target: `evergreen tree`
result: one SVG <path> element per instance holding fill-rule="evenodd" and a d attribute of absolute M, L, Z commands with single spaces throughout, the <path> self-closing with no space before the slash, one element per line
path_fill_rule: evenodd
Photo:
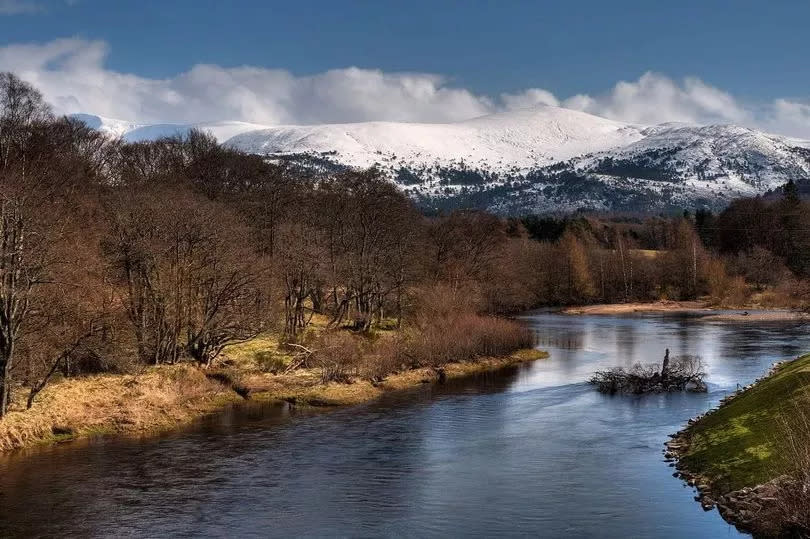
<path fill-rule="evenodd" d="M 782 187 L 783 193 L 783 198 L 785 202 L 789 205 L 794 207 L 799 205 L 800 201 L 799 191 L 798 187 L 795 182 L 791 179 Z"/>

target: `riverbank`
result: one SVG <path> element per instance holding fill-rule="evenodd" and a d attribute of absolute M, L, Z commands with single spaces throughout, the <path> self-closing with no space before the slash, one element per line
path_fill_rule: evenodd
<path fill-rule="evenodd" d="M 787 309 L 763 309 L 759 308 L 725 309 L 718 308 L 705 301 L 658 301 L 660 302 L 640 303 L 604 304 L 570 307 L 563 309 L 563 314 L 576 315 L 617 315 L 655 313 L 689 314 L 699 316 L 704 320 L 744 322 L 775 322 L 794 321 L 799 322 L 806 321 L 807 317 L 801 313 Z"/>
<path fill-rule="evenodd" d="M 30 410 L 13 410 L 0 421 L 0 451 L 9 451 L 35 445 L 62 442 L 75 439 L 109 434 L 138 435 L 157 433 L 173 429 L 242 400 L 245 395 L 254 400 L 275 401 L 314 406 L 337 406 L 357 404 L 373 400 L 389 392 L 406 390 L 426 384 L 488 372 L 547 357 L 545 352 L 528 348 L 505 357 L 485 357 L 471 361 L 445 364 L 442 369 L 422 368 L 391 374 L 379 383 L 353 377 L 348 383 L 323 383 L 320 369 L 297 369 L 285 374 L 270 374 L 247 367 L 230 365 L 226 368 L 207 371 L 188 364 L 153 367 L 137 374 L 92 376 L 63 380 L 46 387 Z"/>
<path fill-rule="evenodd" d="M 614 315 L 640 313 L 663 312 L 676 313 L 674 312 L 693 313 L 702 313 L 711 312 L 711 309 L 706 302 L 698 301 L 659 301 L 657 302 L 635 302 L 615 304 L 602 304 L 568 307 L 562 310 L 563 314 L 580 315 Z"/>
<path fill-rule="evenodd" d="M 717 507 L 722 517 L 743 531 L 766 535 L 792 532 L 804 537 L 810 530 L 802 527 L 802 509 L 793 507 L 804 502 L 796 498 L 796 492 L 803 490 L 795 477 L 808 463 L 802 460 L 807 456 L 803 452 L 810 440 L 806 412 L 810 390 L 810 354 L 774 367 L 769 374 L 741 391 L 724 399 L 719 407 L 693 420 L 667 444 L 667 457 L 675 460 L 679 476 L 698 490 L 698 499 L 706 510 Z"/>

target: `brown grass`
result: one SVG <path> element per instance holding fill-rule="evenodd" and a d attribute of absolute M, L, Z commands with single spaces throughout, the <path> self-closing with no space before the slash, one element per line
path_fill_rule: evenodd
<path fill-rule="evenodd" d="M 283 344 L 277 335 L 262 335 L 248 342 L 226 348 L 215 369 L 205 371 L 190 365 L 154 367 L 135 375 L 101 375 L 62 380 L 49 386 L 42 392 L 31 410 L 23 411 L 20 404 L 0 422 L 0 452 L 31 445 L 107 433 L 149 433 L 169 429 L 217 409 L 225 404 L 241 400 L 240 394 L 254 399 L 285 401 L 298 404 L 324 406 L 354 404 L 374 399 L 386 392 L 409 388 L 437 380 L 440 371 L 445 378 L 459 377 L 545 357 L 544 353 L 532 349 L 534 338 L 531 331 L 514 321 L 475 314 L 463 298 L 458 302 L 441 305 L 447 298 L 436 297 L 420 315 L 421 324 L 402 331 L 380 331 L 369 334 L 356 334 L 347 330 L 327 330 L 326 320 L 315 320 L 305 344 L 313 352 L 302 364 L 300 349 Z"/>
<path fill-rule="evenodd" d="M 42 393 L 31 410 L 23 411 L 19 405 L 0 421 L 0 452 L 38 444 L 106 434 L 148 434 L 172 429 L 241 399 L 231 388 L 206 376 L 206 371 L 189 365 L 155 367 L 139 375 L 103 375 L 63 380 L 48 386 Z M 437 380 L 437 370 L 431 366 L 389 374 L 383 381 L 371 380 L 362 368 L 341 382 L 324 382 L 321 368 L 299 369 L 287 374 L 270 374 L 257 369 L 241 369 L 231 366 L 226 369 L 231 377 L 238 375 L 239 383 L 250 391 L 251 399 L 292 402 L 300 405 L 331 406 L 358 404 L 377 398 L 387 392 L 411 388 Z M 447 363 L 443 368 L 448 380 L 547 357 L 544 352 L 532 349 L 519 351 L 504 357 L 480 357 L 474 362 Z"/>
<path fill-rule="evenodd" d="M 810 399 L 806 395 L 795 403 L 792 412 L 780 418 L 781 429 L 784 434 L 784 451 L 783 459 L 787 464 L 787 470 L 781 469 L 774 470 L 774 475 L 786 470 L 789 474 L 777 483 L 776 496 L 777 516 L 774 520 L 776 531 L 785 535 L 793 534 L 797 536 L 806 537 L 810 534 L 810 414 L 807 410 L 810 405 Z"/>
<path fill-rule="evenodd" d="M 390 374 L 382 381 L 378 382 L 361 376 L 351 377 L 346 383 L 336 382 L 321 383 L 322 376 L 320 368 L 304 369 L 283 376 L 272 376 L 255 374 L 246 380 L 252 391 L 254 398 L 264 400 L 275 400 L 291 402 L 299 405 L 332 406 L 359 404 L 379 397 L 388 392 L 411 389 L 426 383 L 438 382 L 438 371 L 433 367 L 421 367 Z M 460 378 L 480 373 L 493 371 L 507 367 L 548 357 L 548 353 L 534 349 L 525 349 L 503 357 L 482 357 L 473 362 L 452 362 L 442 366 L 446 379 Z"/>
<path fill-rule="evenodd" d="M 30 410 L 24 411 L 18 407 L 0 421 L 0 452 L 34 444 L 109 432 L 131 433 L 160 431 L 187 422 L 228 402 L 239 400 L 237 395 L 215 381 L 209 380 L 201 370 L 187 365 L 156 367 L 138 375 L 102 375 L 65 380 L 46 387 Z"/>

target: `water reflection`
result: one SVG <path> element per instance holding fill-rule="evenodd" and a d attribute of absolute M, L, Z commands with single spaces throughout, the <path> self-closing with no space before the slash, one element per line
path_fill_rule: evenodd
<path fill-rule="evenodd" d="M 810 342 L 799 328 L 776 324 L 752 326 L 656 315 L 637 317 L 572 317 L 540 312 L 526 317 L 552 358 L 521 368 L 437 388 L 426 388 L 366 406 L 323 413 L 262 406 L 249 407 L 211 419 L 186 432 L 151 440 L 110 440 L 41 450 L 0 460 L 0 536 L 392 536 L 573 536 L 716 537 L 737 535 L 714 513 L 704 513 L 661 459 L 662 442 L 687 419 L 713 405 L 729 391 L 758 377 L 773 361 L 798 355 Z M 585 382 L 594 369 L 660 360 L 667 346 L 676 354 L 699 354 L 706 362 L 711 392 L 704 395 L 685 394 L 611 398 L 595 393 Z"/>

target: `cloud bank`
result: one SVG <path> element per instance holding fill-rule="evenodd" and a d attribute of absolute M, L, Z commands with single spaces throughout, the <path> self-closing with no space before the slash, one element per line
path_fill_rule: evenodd
<path fill-rule="evenodd" d="M 79 39 L 62 39 L 40 44 L 17 44 L 0 47 L 0 70 L 13 71 L 39 88 L 60 114 L 81 112 L 144 123 L 238 120 L 272 125 L 352 122 L 378 120 L 417 122 L 441 122 L 458 121 L 495 112 L 544 105 L 561 106 L 617 120 L 641 124 L 670 122 L 707 123 L 733 123 L 791 136 L 810 138 L 810 104 L 783 98 L 754 105 L 743 103 L 731 94 L 693 77 L 678 81 L 650 71 L 635 81 L 620 81 L 606 94 L 559 97 L 545 89 L 532 88 L 513 94 L 486 96 L 453 86 L 441 75 L 421 73 L 388 73 L 378 70 L 353 68 L 337 69 L 309 76 L 296 76 L 285 70 L 250 67 L 227 68 L 203 63 L 175 76 L 163 79 L 152 79 L 108 69 L 104 64 L 109 50 L 105 42 Z M 23 0 L 0 0 L 0 11 L 28 4 Z"/>

